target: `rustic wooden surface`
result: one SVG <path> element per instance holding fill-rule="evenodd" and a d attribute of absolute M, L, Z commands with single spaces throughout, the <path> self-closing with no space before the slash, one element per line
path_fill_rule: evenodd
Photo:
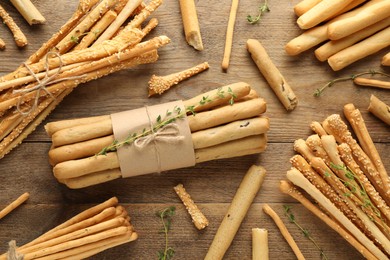
<path fill-rule="evenodd" d="M 45 122 L 71 118 L 106 114 L 182 98 L 188 98 L 214 88 L 239 81 L 246 81 L 266 99 L 268 107 L 266 114 L 270 119 L 269 146 L 263 154 L 203 163 L 194 167 L 115 181 L 79 190 L 71 190 L 58 183 L 52 175 L 47 157 L 50 141 L 41 125 L 18 147 L 0 161 L 0 209 L 27 190 L 31 195 L 28 202 L 0 221 L 0 252 L 6 252 L 8 240 L 16 239 L 18 244 L 23 244 L 68 219 L 80 211 L 114 196 L 127 208 L 139 236 L 137 241 L 105 251 L 91 259 L 156 259 L 156 252 L 164 247 L 164 237 L 159 232 L 162 224 L 155 215 L 156 211 L 172 205 L 177 207 L 169 237 L 169 243 L 176 251 L 174 259 L 202 259 L 205 254 L 245 172 L 252 164 L 259 164 L 267 168 L 267 175 L 262 187 L 226 255 L 225 259 L 251 259 L 251 228 L 258 227 L 269 229 L 270 259 L 295 259 L 294 255 L 269 217 L 262 212 L 262 205 L 267 202 L 280 214 L 307 259 L 320 259 L 319 252 L 283 214 L 283 204 L 291 205 L 297 221 L 307 228 L 330 259 L 361 259 L 361 255 L 338 235 L 296 202 L 278 191 L 278 184 L 290 167 L 289 158 L 294 154 L 292 142 L 298 138 L 305 138 L 310 134 L 309 123 L 314 120 L 321 121 L 331 113 L 342 113 L 343 105 L 351 102 L 360 109 L 385 164 L 390 170 L 390 128 L 367 112 L 370 93 L 375 94 L 389 104 L 390 94 L 384 90 L 358 87 L 349 82 L 340 83 L 328 90 L 319 98 L 312 97 L 314 90 L 334 78 L 372 69 L 389 69 L 380 67 L 379 62 L 386 50 L 356 63 L 337 73 L 333 72 L 327 64 L 318 62 L 311 50 L 297 57 L 290 57 L 284 53 L 284 45 L 300 32 L 292 10 L 298 0 L 270 1 L 271 12 L 264 15 L 259 24 L 251 25 L 246 22 L 246 14 L 255 12 L 260 1 L 241 0 L 238 11 L 230 66 L 227 73 L 222 72 L 220 65 L 222 59 L 225 34 L 230 5 L 230 1 L 214 1 L 196 0 L 205 51 L 197 52 L 185 43 L 178 1 L 166 1 L 153 16 L 161 22 L 152 35 L 166 34 L 173 41 L 159 52 L 160 58 L 157 63 L 118 73 L 80 86 L 60 104 Z M 18 49 L 13 42 L 11 34 L 4 25 L 0 26 L 0 36 L 7 44 L 6 50 L 0 52 L 0 75 L 11 72 L 56 31 L 71 15 L 77 6 L 77 1 L 35 0 L 35 4 L 49 22 L 44 25 L 30 27 L 9 2 L 1 2 L 26 34 L 30 42 L 26 48 Z M 248 38 L 258 39 L 268 51 L 269 55 L 293 88 L 299 99 L 299 105 L 295 111 L 287 113 L 272 92 L 247 53 L 245 43 Z M 165 75 L 187 68 L 207 60 L 211 67 L 208 71 L 182 83 L 160 97 L 147 98 L 147 82 L 152 74 Z M 210 221 L 210 226 L 203 231 L 197 231 L 185 209 L 174 192 L 172 187 L 181 182 Z"/>

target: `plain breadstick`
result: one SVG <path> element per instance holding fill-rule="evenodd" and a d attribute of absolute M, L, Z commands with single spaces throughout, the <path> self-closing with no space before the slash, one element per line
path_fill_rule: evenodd
<path fill-rule="evenodd" d="M 201 36 L 200 31 L 196 8 L 194 0 L 180 0 L 179 3 L 180 3 L 180 7 L 183 23 L 186 40 L 189 45 L 194 47 L 197 50 L 203 50 L 203 45 Z"/>
<path fill-rule="evenodd" d="M 333 16 L 340 11 L 346 7 L 353 0 L 323 0 L 317 4 L 299 17 L 297 21 L 298 26 L 302 29 L 308 29 L 313 27 Z"/>
<path fill-rule="evenodd" d="M 356 61 L 375 53 L 389 46 L 390 44 L 390 27 L 387 28 L 358 43 L 347 48 L 335 54 L 328 59 L 328 63 L 335 72 L 342 69 Z"/>
<path fill-rule="evenodd" d="M 33 4 L 30 0 L 10 0 L 10 1 L 24 18 L 29 24 L 30 25 L 38 24 L 42 24 L 46 22 L 46 20 L 36 7 Z"/>
<path fill-rule="evenodd" d="M 222 69 L 227 70 L 227 69 L 229 65 L 231 52 L 233 40 L 233 35 L 235 22 L 238 8 L 239 0 L 232 0 L 230 13 L 228 23 L 226 35 L 226 38 L 224 52 L 222 63 Z"/>
<path fill-rule="evenodd" d="M 233 122 L 222 126 L 211 128 L 196 132 L 191 135 L 194 147 L 194 149 L 198 149 L 213 146 L 222 143 L 243 138 L 249 136 L 253 135 L 257 135 L 266 133 L 269 129 L 269 119 L 265 117 L 256 117 L 254 118 L 246 119 Z"/>
<path fill-rule="evenodd" d="M 222 259 L 234 238 L 235 235 L 239 228 L 262 184 L 264 180 L 266 171 L 263 167 L 254 165 L 253 164 L 245 175 L 235 195 L 223 220 L 219 227 L 205 258 L 205 260 L 217 260 Z"/>
<path fill-rule="evenodd" d="M 20 196 L 14 201 L 7 206 L 2 210 L 0 212 L 0 219 L 1 219 L 7 215 L 16 208 L 26 201 L 29 197 L 29 193 L 25 192 L 27 193 L 24 193 Z"/>
<path fill-rule="evenodd" d="M 373 95 L 371 95 L 370 100 L 370 105 L 369 103 L 368 111 L 387 124 L 390 125 L 390 106 L 387 105 L 382 101 L 375 96 Z"/>
<path fill-rule="evenodd" d="M 321 46 L 315 50 L 315 55 L 319 61 L 326 61 L 329 57 L 346 48 L 358 42 L 389 26 L 390 24 L 390 17 L 389 17 L 370 26 L 343 38 L 338 40 L 333 41 L 329 41 Z"/>
<path fill-rule="evenodd" d="M 294 13 L 298 16 L 300 16 L 305 13 L 316 5 L 323 0 L 303 0 L 294 6 Z"/>
<path fill-rule="evenodd" d="M 268 237 L 268 230 L 260 228 L 252 228 L 252 260 L 268 260 L 269 258 Z"/>
<path fill-rule="evenodd" d="M 199 113 L 195 115 L 191 115 L 187 117 L 190 128 L 192 132 L 205 129 L 227 123 L 242 119 L 254 117 L 260 115 L 266 111 L 266 103 L 264 99 L 260 98 L 256 98 L 248 101 L 235 103 L 234 105 L 228 105 L 217 108 L 212 110 Z"/>
<path fill-rule="evenodd" d="M 294 38 L 288 42 L 285 46 L 285 50 L 288 55 L 297 55 L 327 40 L 328 39 L 327 32 L 327 24 L 323 24 L 325 25 L 320 25 L 305 31 L 300 35 Z"/>
<path fill-rule="evenodd" d="M 383 66 L 390 66 L 390 52 L 388 53 L 387 54 L 383 56 L 381 63 Z"/>
<path fill-rule="evenodd" d="M 353 81 L 354 83 L 359 86 L 367 86 L 379 88 L 386 89 L 390 89 L 390 82 L 388 81 L 377 80 L 372 78 L 358 77 L 357 77 L 353 79 Z"/>
<path fill-rule="evenodd" d="M 360 231 L 348 218 L 313 185 L 296 169 L 294 168 L 287 172 L 287 178 L 293 183 L 303 189 L 335 218 L 338 222 L 351 232 L 351 234 L 369 250 L 379 259 L 387 259 L 387 257 L 371 240 L 367 238 L 365 234 Z"/>
<path fill-rule="evenodd" d="M 106 170 L 94 173 L 89 174 L 74 178 L 64 179 L 63 182 L 68 188 L 73 189 L 78 189 L 83 188 L 102 183 L 111 181 L 122 177 L 122 174 L 120 168 L 115 168 L 117 169 Z"/>
<path fill-rule="evenodd" d="M 81 125 L 93 123 L 101 121 L 108 119 L 110 119 L 110 115 L 104 115 L 102 116 L 98 116 L 82 118 L 73 119 L 63 120 L 52 122 L 47 123 L 44 127 L 46 132 L 49 136 L 51 136 L 56 132 L 63 129 Z"/>
<path fill-rule="evenodd" d="M 298 260 L 304 260 L 305 258 L 301 252 L 295 241 L 289 232 L 287 228 L 276 212 L 267 204 L 266 203 L 263 207 L 263 211 L 272 218 L 275 223 L 279 229 L 281 233 L 287 242 L 290 246 Z"/>
<path fill-rule="evenodd" d="M 293 91 L 282 75 L 277 68 L 273 63 L 268 55 L 266 51 L 259 41 L 250 38 L 247 42 L 247 48 L 257 66 L 281 102 L 288 111 L 293 110 L 296 106 L 298 102 L 296 97 Z"/>
<path fill-rule="evenodd" d="M 337 40 L 347 36 L 362 29 L 367 27 L 388 17 L 390 12 L 390 1 L 378 1 L 368 6 L 364 6 L 358 9 L 361 10 L 355 15 L 351 17 L 337 21 L 329 25 L 328 30 L 328 35 L 331 40 Z"/>
<path fill-rule="evenodd" d="M 362 254 L 365 258 L 370 259 L 375 259 L 375 256 L 363 245 L 352 236 L 344 227 L 340 225 L 325 214 L 319 209 L 309 200 L 305 197 L 298 190 L 292 183 L 282 180 L 280 183 L 279 188 L 282 192 L 292 197 L 297 200 L 307 209 L 319 218 L 331 228 L 339 234 L 350 244 Z"/>

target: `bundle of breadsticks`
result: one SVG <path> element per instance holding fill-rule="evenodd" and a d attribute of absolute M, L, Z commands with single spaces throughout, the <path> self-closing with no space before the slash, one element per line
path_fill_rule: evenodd
<path fill-rule="evenodd" d="M 299 153 L 291 158 L 292 169 L 287 172 L 287 177 L 290 182 L 282 181 L 279 187 L 283 192 L 295 198 L 337 232 L 368 259 L 388 259 L 390 252 L 390 180 L 379 154 L 370 136 L 360 111 L 351 104 L 346 104 L 344 108 L 344 113 L 353 130 L 351 132 L 339 114 L 330 115 L 322 123 L 314 122 L 310 126 L 316 132 L 305 140 L 299 139 L 294 144 L 294 150 Z M 315 206 L 299 192 L 296 186 L 298 186 L 307 192 L 312 198 L 318 202 L 319 207 Z"/>
<path fill-rule="evenodd" d="M 146 41 L 142 41 L 147 34 L 157 25 L 157 19 L 151 19 L 144 27 L 142 24 L 160 4 L 163 0 L 151 0 L 147 5 L 138 0 L 81 0 L 78 8 L 74 14 L 38 51 L 33 54 L 13 72 L 0 78 L 0 159 L 29 135 L 59 103 L 66 96 L 78 85 L 104 76 L 120 70 L 134 67 L 138 65 L 154 62 L 158 59 L 157 49 L 169 43 L 170 39 L 165 36 L 159 36 Z"/>
<path fill-rule="evenodd" d="M 58 181 L 65 184 L 70 188 L 81 188 L 105 182 L 122 177 L 126 177 L 192 166 L 198 163 L 211 160 L 234 157 L 262 152 L 266 148 L 269 125 L 269 118 L 261 116 L 266 110 L 266 103 L 247 83 L 240 82 L 227 85 L 178 103 L 173 102 L 121 112 L 116 114 L 53 122 L 48 123 L 45 128 L 52 141 L 52 147 L 49 153 L 50 163 L 54 166 L 53 171 Z M 119 117 L 123 113 L 125 117 Z"/>
<path fill-rule="evenodd" d="M 389 46 L 390 44 L 390 2 L 386 0 L 373 0 L 369 1 L 363 0 L 303 0 L 293 8 L 298 17 L 297 23 L 301 29 L 306 29 L 301 35 L 291 40 L 285 47 L 286 52 L 290 55 L 296 55 L 321 44 L 323 44 L 315 50 L 315 55 L 319 61 L 327 61 L 334 71 L 338 71 L 355 62 L 365 57 L 373 54 Z M 386 57 L 383 57 L 382 63 L 386 65 Z"/>
<path fill-rule="evenodd" d="M 106 201 L 82 212 L 72 218 L 50 230 L 28 243 L 19 247 L 15 244 L 18 242 L 14 240 L 9 243 L 9 250 L 7 253 L 0 255 L 0 259 L 26 259 L 84 259 L 113 247 L 136 240 L 138 236 L 133 227 L 130 221 L 130 217 L 124 207 L 118 204 L 118 199 L 114 197 Z"/>

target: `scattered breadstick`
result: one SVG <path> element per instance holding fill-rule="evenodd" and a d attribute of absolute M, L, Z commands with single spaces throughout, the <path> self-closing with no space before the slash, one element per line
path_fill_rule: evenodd
<path fill-rule="evenodd" d="M 203 50 L 203 44 L 198 21 L 196 8 L 194 0 L 180 0 L 179 3 L 180 3 L 180 7 L 183 23 L 186 40 L 189 45 L 194 47 L 197 50 Z"/>
<path fill-rule="evenodd" d="M 390 44 L 390 27 L 387 28 L 354 45 L 351 46 L 333 55 L 328 59 L 328 63 L 335 72 L 342 69 L 356 61 L 375 53 L 389 46 Z M 389 7 L 390 5 L 390 1 L 388 1 Z"/>
<path fill-rule="evenodd" d="M 29 193 L 26 192 L 20 196 L 14 201 L 11 203 L 6 207 L 2 210 L 0 212 L 0 219 L 1 219 L 7 215 L 16 208 L 23 203 L 29 198 Z"/>
<path fill-rule="evenodd" d="M 264 180 L 266 171 L 263 167 L 254 165 L 253 164 L 245 175 L 234 197 L 222 222 L 205 257 L 205 260 L 215 260 L 222 259 L 234 238 L 235 235 L 239 228 L 262 184 Z"/>
<path fill-rule="evenodd" d="M 30 25 L 38 24 L 42 24 L 46 22 L 46 20 L 36 7 L 33 4 L 30 0 L 10 0 L 10 1 L 21 14 L 24 18 L 29 24 Z"/>
<path fill-rule="evenodd" d="M 368 111 L 387 124 L 390 125 L 390 106 L 387 105 L 382 101 L 375 96 L 373 95 L 371 95 L 370 100 L 370 105 L 369 103 Z"/>
<path fill-rule="evenodd" d="M 383 56 L 381 63 L 383 66 L 390 66 L 390 52 L 388 53 L 387 54 Z"/>
<path fill-rule="evenodd" d="M 343 237 L 350 244 L 362 254 L 365 258 L 370 259 L 374 259 L 375 257 L 367 248 L 358 241 L 342 226 L 335 221 L 330 218 L 314 205 L 311 201 L 304 197 L 302 193 L 298 191 L 298 190 L 294 185 L 289 182 L 281 180 L 279 188 L 282 192 L 292 197 L 300 202 L 304 207 L 310 211 L 324 222 L 331 228 Z"/>
<path fill-rule="evenodd" d="M 358 77 L 354 78 L 354 83 L 360 86 L 367 86 L 379 88 L 386 89 L 390 89 L 390 82 L 386 81 L 378 80 L 370 78 Z"/>
<path fill-rule="evenodd" d="M 6 45 L 4 41 L 0 38 L 0 50 L 4 49 Z"/>
<path fill-rule="evenodd" d="M 263 211 L 272 218 L 275 223 L 279 229 L 281 233 L 288 243 L 296 256 L 298 260 L 303 260 L 305 259 L 295 241 L 289 232 L 287 228 L 276 212 L 267 204 L 266 203 L 263 207 Z"/>
<path fill-rule="evenodd" d="M 175 191 L 183 203 L 191 217 L 193 222 L 195 226 L 198 230 L 202 230 L 208 226 L 209 222 L 205 216 L 204 215 L 191 198 L 191 197 L 187 192 L 183 186 L 182 184 L 179 184 L 174 187 Z"/>
<path fill-rule="evenodd" d="M 231 8 L 228 23 L 226 34 L 226 38 L 224 52 L 222 63 L 222 68 L 223 70 L 227 70 L 229 66 L 233 39 L 234 27 L 238 8 L 239 0 L 232 0 Z"/>
<path fill-rule="evenodd" d="M 3 24 L 4 22 L 8 27 L 12 33 L 17 46 L 19 47 L 23 47 L 28 44 L 27 38 L 26 37 L 21 30 L 17 25 L 12 18 L 0 4 L 0 16 L 3 20 Z"/>
<path fill-rule="evenodd" d="M 328 30 L 328 35 L 331 40 L 337 40 L 347 36 L 362 29 L 367 27 L 388 17 L 390 10 L 390 1 L 368 1 L 372 4 L 362 6 L 357 14 L 351 17 L 337 21 L 329 25 Z M 381 39 L 383 41 L 387 40 Z"/>
<path fill-rule="evenodd" d="M 252 259 L 255 260 L 268 260 L 269 258 L 268 237 L 268 232 L 266 229 L 256 228 L 252 228 Z"/>
<path fill-rule="evenodd" d="M 257 66 L 279 99 L 286 109 L 288 111 L 294 110 L 298 102 L 296 97 L 293 91 L 282 75 L 272 61 L 268 55 L 266 51 L 259 41 L 250 38 L 247 42 L 247 48 Z"/>
<path fill-rule="evenodd" d="M 324 208 L 342 225 L 361 243 L 373 254 L 379 259 L 387 259 L 387 257 L 371 240 L 367 238 L 365 234 L 360 231 L 335 205 L 331 202 L 313 185 L 296 169 L 294 168 L 287 172 L 287 177 L 291 182 L 305 190 L 310 196 L 314 199 Z"/>
<path fill-rule="evenodd" d="M 294 6 L 294 11 L 297 16 L 300 16 L 305 13 L 316 5 L 323 0 L 303 0 Z"/>
<path fill-rule="evenodd" d="M 162 95 L 161 94 L 180 82 L 193 76 L 208 69 L 210 67 L 209 66 L 208 62 L 204 62 L 191 68 L 175 73 L 164 76 L 159 76 L 153 75 L 149 81 L 148 83 L 149 85 L 149 97 L 156 94 Z"/>
<path fill-rule="evenodd" d="M 298 26 L 302 29 L 307 29 L 311 28 L 315 26 L 336 14 L 348 5 L 353 0 L 322 0 L 298 18 L 297 21 Z"/>

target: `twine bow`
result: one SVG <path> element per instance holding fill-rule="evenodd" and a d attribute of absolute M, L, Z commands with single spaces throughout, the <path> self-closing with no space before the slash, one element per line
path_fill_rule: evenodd
<path fill-rule="evenodd" d="M 62 70 L 63 64 L 60 54 L 53 52 L 48 52 L 45 57 L 45 71 L 46 73 L 43 79 L 39 79 L 39 78 L 25 62 L 23 64 L 34 78 L 37 83 L 35 86 L 28 88 L 13 90 L 13 94 L 17 94 L 21 93 L 19 100 L 16 107 L 17 111 L 23 115 L 27 115 L 31 113 L 38 105 L 40 96 L 41 96 L 41 91 L 43 91 L 55 100 L 55 97 L 45 88 L 49 85 L 57 83 L 62 81 L 78 79 L 84 77 L 84 75 L 65 77 L 60 79 L 54 80 L 60 74 Z M 37 91 L 35 96 L 34 101 L 31 107 L 27 112 L 23 112 L 20 107 L 23 103 L 23 96 L 33 91 Z M 49 76 L 49 70 L 50 72 L 49 63 L 49 55 L 54 55 L 59 58 L 60 62 L 57 71 L 53 75 Z"/>
<path fill-rule="evenodd" d="M 23 254 L 18 253 L 16 249 L 17 249 L 16 242 L 15 240 L 11 240 L 9 243 L 9 249 L 7 253 L 7 260 L 23 260 L 24 258 Z"/>
<path fill-rule="evenodd" d="M 174 123 L 170 123 L 162 127 L 156 131 L 152 130 L 152 134 L 147 135 L 143 137 L 139 138 L 134 141 L 134 145 L 139 149 L 142 149 L 147 146 L 150 142 L 160 141 L 173 144 L 177 143 L 184 139 L 184 136 L 179 136 L 179 129 L 178 125 Z"/>

